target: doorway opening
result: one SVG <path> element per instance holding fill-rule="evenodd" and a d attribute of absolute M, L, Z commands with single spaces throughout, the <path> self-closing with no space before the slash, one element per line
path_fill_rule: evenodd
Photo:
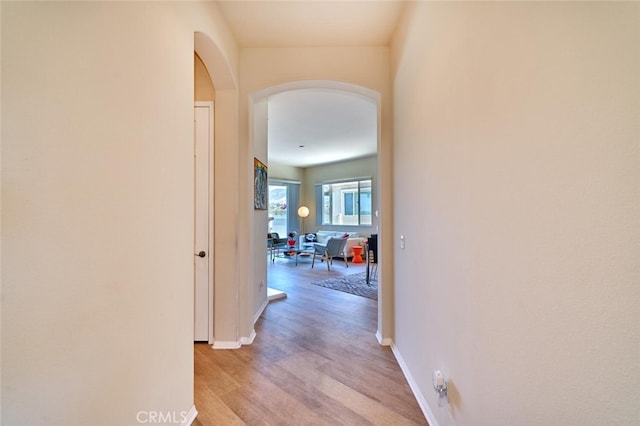
<path fill-rule="evenodd" d="M 348 232 L 356 232 L 361 236 L 377 235 L 382 231 L 379 215 L 382 203 L 382 175 L 380 171 L 380 96 L 378 92 L 356 85 L 333 81 L 298 81 L 271 87 L 256 93 L 251 97 L 251 107 L 263 110 L 265 103 L 267 113 L 255 114 L 250 113 L 251 128 L 268 128 L 259 138 L 254 137 L 252 142 L 262 152 L 268 151 L 269 178 L 273 180 L 292 180 L 300 182 L 300 197 L 298 203 L 286 207 L 295 213 L 300 206 L 309 207 L 310 213 L 306 219 L 293 219 L 296 225 L 302 221 L 306 233 L 324 230 Z M 373 152 L 354 154 L 355 147 L 353 130 L 322 118 L 329 117 L 332 109 L 339 109 L 348 122 L 365 122 L 354 107 L 340 109 L 336 104 L 326 103 L 320 114 L 307 114 L 307 119 L 316 121 L 315 126 L 306 127 L 304 107 L 283 108 L 294 115 L 292 120 L 296 132 L 290 139 L 283 133 L 274 137 L 272 127 L 280 126 L 277 116 L 283 105 L 272 101 L 295 92 L 297 97 L 308 103 L 312 94 L 319 93 L 329 100 L 333 94 L 355 104 L 359 102 L 369 107 L 368 112 L 370 120 L 368 130 L 372 136 Z M 327 209 L 317 191 L 324 184 L 331 183 L 339 186 L 340 182 L 364 180 L 370 181 L 362 196 L 344 193 L 344 200 L 351 201 L 350 208 L 328 210 L 340 211 L 344 217 L 327 224 L 322 215 Z M 381 331 L 385 308 L 382 289 L 384 284 L 379 273 L 378 300 L 378 330 L 376 334 L 380 343 L 384 344 Z M 306 155 L 316 162 L 294 165 L 286 163 L 286 160 Z M 336 140 L 325 139 L 316 144 L 312 140 L 312 136 L 322 132 L 323 128 L 328 131 L 325 135 Z M 270 212 L 265 233 L 276 229 L 275 215 Z M 282 146 L 279 154 L 274 154 L 273 145 Z M 267 282 L 269 286 L 268 270 L 265 270 Z M 292 223 L 287 223 L 287 230 L 292 227 Z M 259 122 L 264 117 L 265 123 Z"/>
<path fill-rule="evenodd" d="M 214 216 L 213 201 L 213 157 L 214 103 L 209 101 L 196 101 L 194 108 L 194 229 L 194 341 L 213 344 L 213 319 L 214 315 L 213 284 L 213 220 Z"/>

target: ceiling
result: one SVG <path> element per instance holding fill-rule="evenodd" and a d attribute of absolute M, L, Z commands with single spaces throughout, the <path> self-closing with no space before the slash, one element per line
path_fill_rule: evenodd
<path fill-rule="evenodd" d="M 324 89 L 304 89 L 285 92 L 269 97 L 268 104 L 268 155 L 269 161 L 300 167 L 306 167 L 374 155 L 377 151 L 377 105 L 374 100 L 346 92 Z"/>
<path fill-rule="evenodd" d="M 298 0 L 276 1 L 236 1 L 219 1 L 219 7 L 240 47 L 304 47 L 327 46 L 385 46 L 389 44 L 404 4 L 401 0 L 374 1 L 370 0 L 316 1 Z M 377 149 L 377 106 L 373 101 L 350 93 L 324 89 L 311 90 L 307 89 L 282 93 L 269 97 L 268 157 L 270 161 L 297 167 L 305 167 L 362 157 L 375 154 Z"/>
<path fill-rule="evenodd" d="M 333 1 L 295 0 L 257 1 L 223 0 L 218 3 L 219 7 L 238 43 L 242 47 L 299 47 L 322 46 L 375 46 L 388 45 L 404 4 L 402 0 L 353 0 Z"/>

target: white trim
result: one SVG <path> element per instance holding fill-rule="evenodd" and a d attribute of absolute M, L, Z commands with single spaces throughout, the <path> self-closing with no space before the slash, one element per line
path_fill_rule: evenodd
<path fill-rule="evenodd" d="M 248 345 L 252 344 L 254 340 L 257 335 L 254 329 L 252 329 L 250 335 L 247 337 L 242 337 L 237 341 L 214 341 L 212 348 L 217 350 L 218 349 L 239 349 L 243 345 Z"/>
<path fill-rule="evenodd" d="M 381 93 L 377 91 L 358 84 L 342 82 L 335 80 L 297 80 L 279 84 L 257 91 L 250 95 L 250 100 L 253 101 L 283 92 L 294 90 L 304 90 L 309 89 L 313 90 L 324 89 L 328 91 L 344 91 L 359 95 L 364 99 L 369 101 L 376 102 L 379 106 L 381 98 Z"/>
<path fill-rule="evenodd" d="M 371 180 L 373 185 L 373 177 L 371 176 L 364 176 L 362 177 L 354 177 L 346 178 L 331 180 L 324 181 L 315 183 L 314 186 L 329 184 L 333 184 L 346 183 L 367 180 Z M 353 159 L 348 159 L 350 160 L 344 160 L 344 162 L 353 161 Z M 375 155 L 371 155 L 367 157 L 373 157 L 377 155 Z M 368 158 L 366 157 L 361 157 L 364 158 Z M 334 162 L 337 163 L 339 162 Z M 335 163 L 330 163 L 333 164 Z"/>
<path fill-rule="evenodd" d="M 391 338 L 383 338 L 381 334 L 380 330 L 377 330 L 375 335 L 377 339 L 379 344 L 382 346 L 392 346 L 393 343 Z"/>
<path fill-rule="evenodd" d="M 207 102 L 210 106 L 210 129 L 211 133 L 210 142 L 210 150 L 209 185 L 210 208 L 209 221 L 209 272 L 209 311 L 209 343 L 213 345 L 214 339 L 214 297 L 215 299 L 214 282 L 215 273 L 214 266 L 215 253 L 214 236 L 215 198 L 214 189 L 214 182 L 215 160 L 214 156 L 215 152 L 215 123 L 214 119 L 215 113 L 215 109 L 214 102 Z"/>
<path fill-rule="evenodd" d="M 241 345 L 240 341 L 214 341 L 213 345 L 212 343 L 212 348 L 217 350 L 218 349 L 237 349 L 241 347 Z"/>
<path fill-rule="evenodd" d="M 411 373 L 408 366 L 404 360 L 398 349 L 392 341 L 391 343 L 391 349 L 412 391 L 427 421 L 430 426 L 439 426 L 434 415 Z"/>
<path fill-rule="evenodd" d="M 255 324 L 258 320 L 266 308 L 269 302 L 269 298 L 267 297 L 263 303 L 254 316 L 254 320 L 253 324 L 255 325 Z"/>
<path fill-rule="evenodd" d="M 198 414 L 198 413 L 194 404 L 192 406 L 185 416 L 185 419 L 182 421 L 181 426 L 188 426 L 192 425 L 196 418 Z"/>
<path fill-rule="evenodd" d="M 284 179 L 274 179 L 268 178 L 269 183 L 275 183 L 294 184 L 301 185 L 301 181 L 288 180 Z"/>
<path fill-rule="evenodd" d="M 249 337 L 241 337 L 240 342 L 243 345 L 251 345 L 253 342 L 256 336 L 256 333 L 254 329 L 252 329 Z"/>
<path fill-rule="evenodd" d="M 268 287 L 267 290 L 267 294 L 269 302 L 286 298 L 288 296 L 285 292 Z"/>
<path fill-rule="evenodd" d="M 213 334 L 214 328 L 214 271 L 214 226 L 215 204 L 213 183 L 214 169 L 214 163 L 215 142 L 214 137 L 215 133 L 214 112 L 214 102 L 210 101 L 194 101 L 194 107 L 204 107 L 209 108 L 209 145 L 208 184 L 208 206 L 209 210 L 208 219 L 208 230 L 209 230 L 207 251 L 208 253 L 208 268 L 209 272 L 208 281 L 208 344 L 214 344 L 214 338 Z"/>

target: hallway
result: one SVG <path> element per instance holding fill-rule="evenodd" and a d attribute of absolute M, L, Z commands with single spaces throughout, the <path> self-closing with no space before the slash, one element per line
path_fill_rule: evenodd
<path fill-rule="evenodd" d="M 324 267 L 311 269 L 306 263 L 297 265 L 287 259 L 279 259 L 269 266 L 269 286 L 287 292 L 287 299 L 271 302 L 256 324 L 257 336 L 253 345 L 245 346 L 238 350 L 212 350 L 208 344 L 195 344 L 195 401 L 199 416 L 194 425 L 267 424 L 349 424 L 427 424 L 390 349 L 379 345 L 375 339 L 377 304 L 372 300 L 308 284 L 313 279 L 323 279 L 331 276 L 355 273 L 363 269 L 362 265 L 352 265 L 347 269 L 339 260 L 329 274 Z"/>

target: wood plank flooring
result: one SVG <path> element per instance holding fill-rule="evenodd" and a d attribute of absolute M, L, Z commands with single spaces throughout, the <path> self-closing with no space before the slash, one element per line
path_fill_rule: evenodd
<path fill-rule="evenodd" d="M 255 326 L 257 336 L 253 344 L 237 350 L 214 350 L 207 344 L 194 344 L 195 372 L 195 403 L 199 414 L 194 426 L 226 425 L 427 425 L 426 421 L 390 349 L 379 345 L 375 337 L 377 318 L 377 301 L 308 284 L 312 281 L 364 271 L 364 266 L 351 264 L 346 268 L 344 262 L 337 260 L 330 273 L 323 262 L 311 269 L 310 259 L 301 259 L 297 267 L 292 259 L 277 258 L 274 263 L 268 262 L 268 286 L 287 292 L 288 298 L 271 302 Z"/>

